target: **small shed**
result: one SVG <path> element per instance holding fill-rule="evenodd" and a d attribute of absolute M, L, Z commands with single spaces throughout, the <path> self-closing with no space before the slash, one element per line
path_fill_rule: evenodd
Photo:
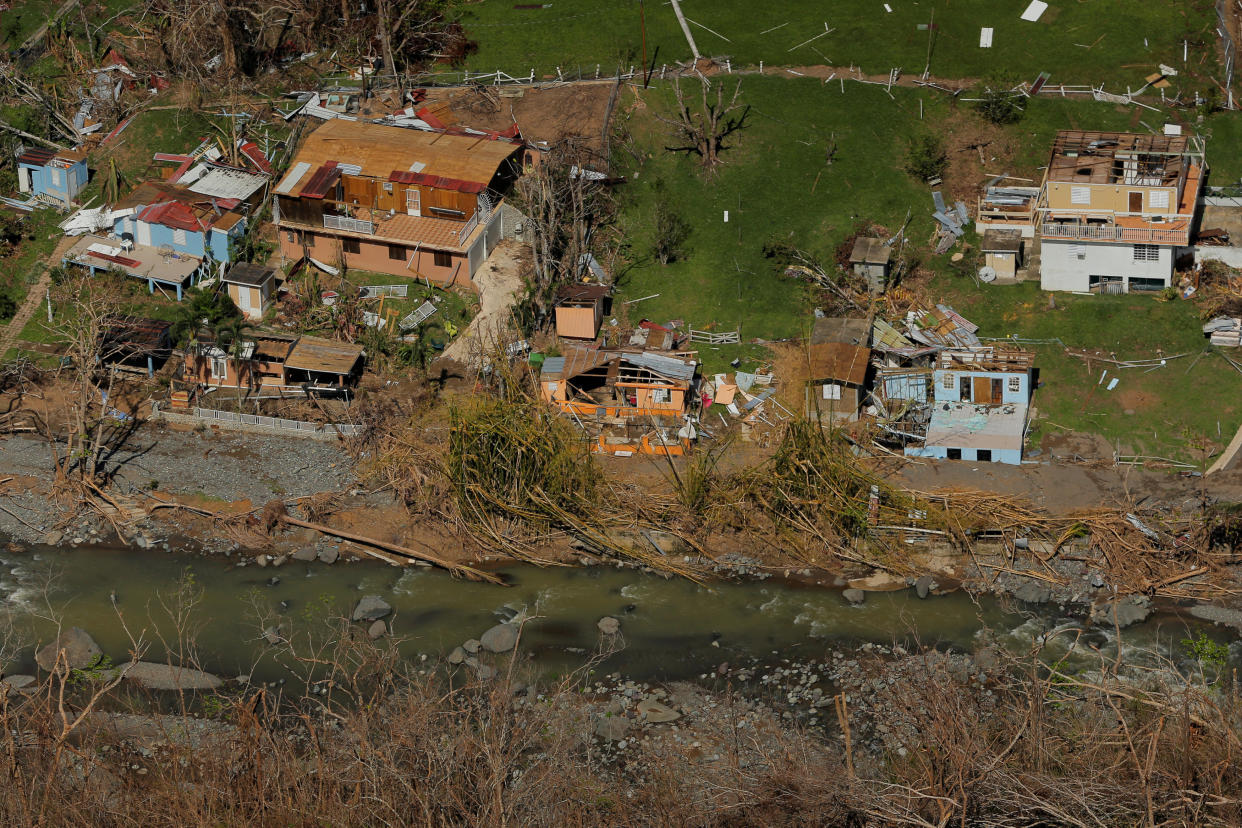
<path fill-rule="evenodd" d="M 285 361 L 286 383 L 293 385 L 307 385 L 319 390 L 339 389 L 354 385 L 361 376 L 365 355 L 361 345 L 303 336 L 294 345 Z"/>
<path fill-rule="evenodd" d="M 166 361 L 171 353 L 171 322 L 167 321 L 135 316 L 112 316 L 103 320 L 99 336 L 99 358 L 104 365 L 118 365 L 145 370 L 148 376 L 153 376 L 158 367 Z"/>
<path fill-rule="evenodd" d="M 577 284 L 562 286 L 557 292 L 555 310 L 556 334 L 563 339 L 593 340 L 597 337 L 605 311 L 605 306 L 611 296 L 612 290 L 611 286 L 599 284 Z"/>
<path fill-rule="evenodd" d="M 276 280 L 276 269 L 248 262 L 233 264 L 221 281 L 226 286 L 228 294 L 235 304 L 249 320 L 257 320 L 262 318 L 270 305 L 275 292 Z"/>
<path fill-rule="evenodd" d="M 870 291 L 877 294 L 885 291 L 889 277 L 892 248 L 881 239 L 870 237 L 858 236 L 855 241 L 850 257 L 850 263 L 854 273 L 864 278 Z"/>
<path fill-rule="evenodd" d="M 56 200 L 67 207 L 87 183 L 89 175 L 85 153 L 69 150 L 56 151 L 38 148 L 27 150 L 17 157 L 19 191 Z"/>
<path fill-rule="evenodd" d="M 1020 230 L 987 229 L 983 235 L 981 249 L 985 257 L 985 267 L 991 268 L 999 280 L 1015 280 L 1019 268 L 1023 266 L 1024 243 Z"/>
<path fill-rule="evenodd" d="M 807 345 L 808 373 L 806 397 L 806 415 L 810 418 L 837 420 L 852 420 L 857 417 L 865 394 L 871 354 L 869 347 L 837 342 Z"/>

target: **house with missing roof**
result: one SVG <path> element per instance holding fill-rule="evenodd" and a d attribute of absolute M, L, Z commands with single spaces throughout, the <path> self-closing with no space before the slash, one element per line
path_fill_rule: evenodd
<path fill-rule="evenodd" d="M 1181 247 L 1189 246 L 1199 197 L 1207 171 L 1203 139 L 1194 136 L 1072 131 L 1059 132 L 1041 186 L 1035 222 L 1040 245 L 1040 276 L 1042 289 L 1110 293 L 1159 291 L 1171 285 L 1175 259 Z"/>
<path fill-rule="evenodd" d="M 589 341 L 594 341 L 598 336 L 604 314 L 612 294 L 612 287 L 604 284 L 572 284 L 560 286 L 556 295 L 554 312 L 556 333 L 559 338 Z"/>
<path fill-rule="evenodd" d="M 184 350 L 182 380 L 202 388 L 287 389 L 292 391 L 341 392 L 354 387 L 361 376 L 365 361 L 363 346 L 305 336 L 289 336 L 274 334 L 247 334 L 239 350 L 219 344 L 211 331 L 203 330 L 194 336 Z"/>
<path fill-rule="evenodd" d="M 547 358 L 543 363 L 540 375 L 540 395 L 543 400 L 554 405 L 563 413 L 582 419 L 601 421 L 622 421 L 640 418 L 657 420 L 682 417 L 693 400 L 697 382 L 698 363 L 693 358 L 651 353 L 639 350 L 593 350 L 572 348 L 563 356 Z"/>
<path fill-rule="evenodd" d="M 1029 403 L 1033 385 L 1033 354 L 1023 350 L 982 345 L 977 348 L 941 351 L 930 377 L 931 389 L 925 381 L 916 389 L 932 398 L 926 401 L 930 411 L 915 419 L 926 429 L 921 442 L 904 446 L 908 456 L 981 462 L 1021 463 L 1029 412 Z M 907 377 L 903 388 L 913 388 Z"/>
<path fill-rule="evenodd" d="M 500 136 L 482 136 L 434 132 L 333 118 L 319 126 L 307 137 L 275 191 L 273 214 L 279 235 L 282 259 L 287 262 L 306 260 L 333 267 L 342 262 L 347 267 L 403 276 L 445 286 L 474 287 L 473 276 L 501 238 L 501 200 L 520 170 L 523 145 Z"/>
<path fill-rule="evenodd" d="M 69 207 L 88 181 L 89 173 L 85 154 L 74 150 L 53 150 L 36 148 L 25 151 L 16 157 L 19 191 Z"/>

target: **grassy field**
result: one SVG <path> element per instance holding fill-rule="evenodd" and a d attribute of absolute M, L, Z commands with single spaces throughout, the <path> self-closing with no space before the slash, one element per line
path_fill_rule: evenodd
<path fill-rule="evenodd" d="M 756 3 L 745 0 L 681 0 L 701 55 L 730 56 L 736 65 L 854 64 L 876 74 L 901 66 L 907 74 L 920 74 L 927 63 L 929 32 L 918 28 L 934 18 L 936 28 L 930 63 L 931 73 L 944 77 L 987 77 L 1001 70 L 1029 80 L 1042 70 L 1053 73 L 1053 82 L 1140 86 L 1160 62 L 1182 69 L 1182 40 L 1191 42 L 1190 72 L 1214 72 L 1214 6 L 1207 0 L 1155 3 L 1100 0 L 1054 3 L 1037 23 L 1019 19 L 1026 2 L 999 3 L 994 0 L 898 0 L 887 14 L 880 0 L 838 0 L 830 4 L 783 0 Z M 468 61 L 473 69 L 524 74 L 532 68 L 539 74 L 579 70 L 593 72 L 598 63 L 606 74 L 618 66 L 642 65 L 641 3 L 630 0 L 562 0 L 536 8 L 519 8 L 510 0 L 486 0 L 468 6 L 463 23 L 480 48 Z M 648 60 L 669 64 L 690 58 L 690 50 L 668 3 L 645 3 Z M 994 47 L 978 48 L 981 26 L 994 28 Z"/>
<path fill-rule="evenodd" d="M 1059 338 L 1067 347 L 1100 349 L 1120 360 L 1168 357 L 1167 365 L 1153 370 L 1117 368 L 1095 362 L 1089 372 L 1084 360 L 1069 355 L 1058 345 L 1029 346 L 1036 352 L 1040 383 L 1034 399 L 1039 416 L 1033 425 L 1030 445 L 1035 448 L 1045 438 L 1072 431 L 1100 434 L 1124 454 L 1144 454 L 1189 459 L 1188 441 L 1205 437 L 1223 447 L 1242 423 L 1242 376 L 1214 351 L 1203 336 L 1198 308 L 1186 300 L 1160 301 L 1151 296 L 1085 296 L 1043 293 L 1034 281 L 1014 286 L 976 286 L 970 278 L 941 274 L 932 283 L 946 303 L 980 326 L 981 337 Z M 1112 377 L 1120 380 L 1113 392 L 1106 389 Z M 1105 368 L 1109 378 L 1099 382 Z"/>

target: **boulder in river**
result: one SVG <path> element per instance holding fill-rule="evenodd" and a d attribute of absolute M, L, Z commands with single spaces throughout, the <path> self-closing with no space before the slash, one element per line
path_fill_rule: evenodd
<path fill-rule="evenodd" d="M 477 639 L 472 638 L 464 642 L 461 647 L 464 651 L 470 654 L 477 654 L 481 648 L 481 642 Z"/>
<path fill-rule="evenodd" d="M 326 564 L 334 564 L 339 558 L 339 551 L 334 547 L 327 547 L 318 551 L 317 556 L 319 561 Z"/>
<path fill-rule="evenodd" d="M 672 722 L 680 718 L 681 714 L 651 697 L 646 697 L 637 704 L 637 711 L 647 722 L 651 724 Z"/>
<path fill-rule="evenodd" d="M 367 632 L 369 639 L 374 641 L 384 637 L 388 631 L 387 626 L 383 620 L 377 620 L 370 625 Z"/>
<path fill-rule="evenodd" d="M 379 595 L 369 595 L 363 597 L 355 607 L 352 616 L 352 621 L 375 621 L 385 617 L 391 613 L 392 609 Z"/>
<path fill-rule="evenodd" d="M 597 627 L 602 634 L 607 635 L 615 635 L 619 633 L 621 624 L 618 619 L 610 616 L 603 616 L 597 623 Z"/>
<path fill-rule="evenodd" d="M 448 662 L 453 665 L 458 665 L 463 663 L 467 656 L 466 652 L 460 645 L 452 650 L 447 657 Z"/>
<path fill-rule="evenodd" d="M 1024 579 L 1022 583 L 1011 590 L 1012 594 L 1016 599 L 1028 603 L 1046 603 L 1052 599 L 1053 595 L 1052 589 L 1046 584 L 1032 579 Z"/>
<path fill-rule="evenodd" d="M 939 586 L 932 576 L 928 575 L 923 575 L 916 580 L 915 587 L 917 598 L 923 599 L 927 598 L 930 593 Z"/>
<path fill-rule="evenodd" d="M 317 556 L 316 550 L 312 547 L 301 547 L 292 553 L 292 558 L 297 561 L 304 562 L 314 561 Z"/>
<path fill-rule="evenodd" d="M 1130 595 L 1119 599 L 1115 602 L 1098 604 L 1092 608 L 1092 620 L 1105 626 L 1110 626 L 1115 623 L 1117 627 L 1124 628 L 1143 621 L 1151 614 L 1150 601 L 1146 596 L 1138 595 Z"/>
<path fill-rule="evenodd" d="M 861 604 L 865 602 L 866 598 L 866 594 L 862 589 L 851 588 L 843 591 L 842 595 L 846 600 L 852 604 Z"/>
<path fill-rule="evenodd" d="M 39 649 L 35 655 L 35 659 L 40 668 L 50 671 L 55 667 L 60 649 L 65 651 L 65 660 L 71 669 L 83 669 L 92 665 L 102 655 L 102 651 L 90 635 L 80 628 L 73 627 L 62 632 L 55 641 Z"/>
<path fill-rule="evenodd" d="M 37 680 L 35 676 L 27 675 L 11 675 L 0 680 L 0 684 L 8 695 L 13 695 L 26 692 L 31 692 L 35 689 Z"/>
<path fill-rule="evenodd" d="M 480 642 L 483 648 L 492 653 L 502 653 L 512 651 L 516 646 L 519 635 L 518 628 L 512 624 L 507 623 L 496 625 L 485 632 L 480 638 Z"/>
<path fill-rule="evenodd" d="M 137 662 L 120 668 L 124 678 L 135 681 L 148 689 L 159 690 L 209 690 L 219 688 L 223 683 L 222 679 L 212 674 L 193 669 L 149 662 Z"/>

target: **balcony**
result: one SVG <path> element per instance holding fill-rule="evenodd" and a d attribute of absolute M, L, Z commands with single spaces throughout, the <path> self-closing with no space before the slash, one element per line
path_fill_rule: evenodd
<path fill-rule="evenodd" d="M 1170 228 L 1138 227 L 1126 227 L 1113 224 L 1101 225 L 1092 225 L 1080 223 L 1046 223 L 1039 225 L 1041 237 L 1052 239 L 1085 240 L 1126 243 L 1137 243 L 1175 245 L 1187 245 L 1189 241 L 1189 231 L 1188 222 L 1178 222 L 1178 226 Z"/>
<path fill-rule="evenodd" d="M 323 226 L 327 229 L 341 230 L 371 235 L 376 231 L 374 222 L 357 219 L 344 216 L 325 214 L 323 218 Z"/>

